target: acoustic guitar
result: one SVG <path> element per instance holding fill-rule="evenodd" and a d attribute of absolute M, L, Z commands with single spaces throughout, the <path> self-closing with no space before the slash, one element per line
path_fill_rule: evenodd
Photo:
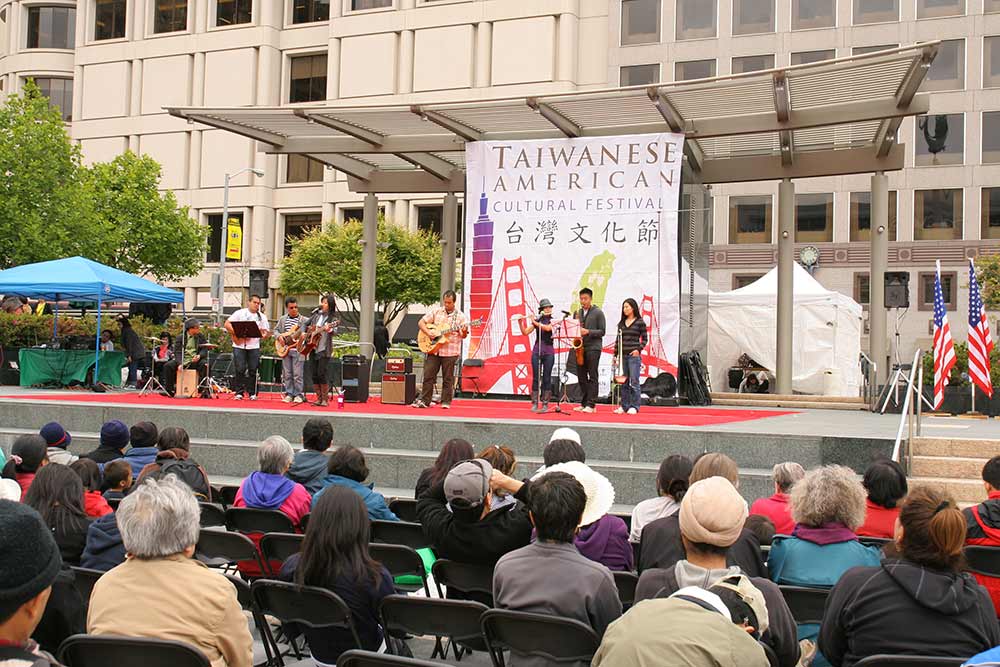
<path fill-rule="evenodd" d="M 297 346 L 296 336 L 300 328 L 300 324 L 296 324 L 287 332 L 276 336 L 274 345 L 276 354 L 281 358 L 285 358 L 290 350 Z"/>
<path fill-rule="evenodd" d="M 321 337 L 324 333 L 334 333 L 340 322 L 339 320 L 333 320 L 317 328 L 315 325 L 310 325 L 307 330 L 300 338 L 298 342 L 299 351 L 302 356 L 307 356 L 316 348 L 320 341 Z"/>
<path fill-rule="evenodd" d="M 432 324 L 427 325 L 430 335 L 421 330 L 418 334 L 417 342 L 420 350 L 426 354 L 434 354 L 444 345 L 450 340 L 448 334 L 459 329 L 477 326 L 481 325 L 484 321 L 480 318 L 465 324 L 448 327 L 439 328 Z"/>

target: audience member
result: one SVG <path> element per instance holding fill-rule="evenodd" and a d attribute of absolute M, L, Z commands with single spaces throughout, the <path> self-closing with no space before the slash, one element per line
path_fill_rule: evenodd
<path fill-rule="evenodd" d="M 907 493 L 907 482 L 905 473 L 899 464 L 889 459 L 880 459 L 871 464 L 865 472 L 862 483 L 867 493 L 865 522 L 857 529 L 857 535 L 882 538 L 893 538 L 896 519 L 899 513 L 899 505 Z"/>
<path fill-rule="evenodd" d="M 95 635 L 126 635 L 183 641 L 201 650 L 215 667 L 253 667 L 252 638 L 234 588 L 225 577 L 192 558 L 200 529 L 200 509 L 189 487 L 175 478 L 167 477 L 161 480 L 147 479 L 123 500 L 117 513 L 118 525 L 128 557 L 125 562 L 106 573 L 94 585 L 89 607 L 88 632 Z"/>
<path fill-rule="evenodd" d="M 40 470 L 24 498 L 24 502 L 36 510 L 53 533 L 64 562 L 71 565 L 77 565 L 85 545 L 87 531 L 90 521 L 83 507 L 83 485 L 79 476 L 66 466 L 52 464 L 44 467 Z"/>
<path fill-rule="evenodd" d="M 100 492 L 101 480 L 101 472 L 97 464 L 89 459 L 79 459 L 68 467 L 79 476 L 83 485 L 83 507 L 88 517 L 97 518 L 111 513 L 112 509 Z"/>
<path fill-rule="evenodd" d="M 895 528 L 894 544 L 887 559 L 871 567 L 855 567 L 843 574 L 830 593 L 820 630 L 819 647 L 833 665 L 850 667 L 864 657 L 877 654 L 921 655 L 964 658 L 1000 644 L 1000 631 L 993 606 L 987 593 L 969 574 L 962 572 L 965 520 L 951 497 L 940 489 L 921 487 L 913 490 L 903 503 Z"/>
<path fill-rule="evenodd" d="M 756 536 L 757 540 L 762 546 L 771 544 L 776 533 L 775 527 L 770 518 L 762 515 L 749 515 L 747 519 L 744 527 Z"/>
<path fill-rule="evenodd" d="M 966 544 L 977 546 L 1000 546 L 1000 456 L 995 456 L 986 463 L 982 470 L 983 485 L 988 499 L 975 506 L 966 508 L 962 511 L 966 521 Z M 974 572 L 975 579 L 988 591 L 1000 617 L 1000 578 Z"/>
<path fill-rule="evenodd" d="M 138 477 L 144 467 L 154 462 L 159 451 L 157 446 L 159 434 L 155 424 L 147 421 L 135 423 L 130 429 L 130 442 L 131 446 L 123 457 L 130 465 L 133 477 Z"/>
<path fill-rule="evenodd" d="M 794 484 L 804 477 L 805 471 L 801 465 L 795 462 L 784 462 L 774 465 L 772 472 L 774 487 L 774 494 L 767 498 L 760 498 L 754 501 L 750 508 L 750 515 L 760 515 L 768 517 L 773 523 L 776 533 L 786 535 L 790 535 L 795 525 L 789 506 L 789 495 Z"/>
<path fill-rule="evenodd" d="M 40 430 L 39 435 L 45 439 L 47 446 L 47 454 L 50 462 L 65 465 L 69 465 L 79 458 L 67 450 L 72 440 L 71 435 L 57 422 L 48 422 Z"/>
<path fill-rule="evenodd" d="M 668 569 L 686 557 L 681 536 L 678 513 L 653 521 L 645 526 L 641 534 L 639 572 L 652 568 Z M 728 552 L 727 561 L 729 565 L 737 565 L 748 577 L 767 577 L 767 572 L 761 556 L 760 545 L 755 535 L 744 527 L 739 536 Z M 689 480 L 689 484 L 718 475 L 728 480 L 735 488 L 739 490 L 739 473 L 737 465 L 730 457 L 720 453 L 707 453 L 699 457 L 694 464 Z"/>
<path fill-rule="evenodd" d="M 0 667 L 41 667 L 60 664 L 51 655 L 44 652 L 31 638 L 42 619 L 55 581 L 62 565 L 59 548 L 37 512 L 26 505 L 6 500 L 0 500 Z"/>
<path fill-rule="evenodd" d="M 121 500 L 132 486 L 133 480 L 133 476 L 132 469 L 128 462 L 123 459 L 119 459 L 111 462 L 105 465 L 103 479 L 104 496 L 106 500 Z"/>
<path fill-rule="evenodd" d="M 85 546 L 79 562 L 82 567 L 106 572 L 125 561 L 126 555 L 121 535 L 117 523 L 116 513 L 109 513 L 93 521 L 88 528 Z"/>
<path fill-rule="evenodd" d="M 974 656 L 963 663 L 963 667 L 996 667 L 1000 662 L 1000 646 L 997 646 Z"/>
<path fill-rule="evenodd" d="M 312 495 L 316 494 L 323 486 L 323 479 L 327 473 L 328 460 L 325 453 L 331 445 L 333 437 L 332 423 L 328 420 L 321 418 L 312 418 L 306 421 L 302 431 L 302 449 L 295 453 L 291 467 L 286 474 L 289 479 L 302 485 Z"/>
<path fill-rule="evenodd" d="M 329 487 L 334 486 L 346 487 L 359 495 L 367 507 L 370 520 L 380 520 L 399 521 L 398 517 L 390 510 L 383 495 L 374 491 L 373 484 L 364 484 L 369 472 L 363 452 L 353 446 L 344 446 L 337 449 L 331 456 L 328 463 L 328 474 L 323 480 L 323 488 L 315 495 L 314 499 L 318 499 Z"/>
<path fill-rule="evenodd" d="M 562 427 L 555 430 L 543 451 L 543 468 L 561 463 L 572 461 L 586 462 L 586 454 L 579 434 L 573 429 L 566 427 Z"/>
<path fill-rule="evenodd" d="M 505 555 L 496 564 L 493 584 L 496 608 L 541 613 L 577 620 L 591 627 L 600 638 L 608 625 L 622 614 L 622 607 L 614 580 L 607 568 L 582 555 L 572 543 L 584 517 L 589 499 L 580 480 L 565 472 L 549 471 L 531 483 L 531 518 L 537 532 L 537 541 Z M 511 666 L 533 664 L 528 657 L 514 653 L 511 660 Z M 494 469 L 494 486 L 516 481 Z"/>
<path fill-rule="evenodd" d="M 727 565 L 727 553 L 740 534 L 747 516 L 746 503 L 732 484 L 722 477 L 712 477 L 693 483 L 680 503 L 679 521 L 686 558 L 668 569 L 648 569 L 641 574 L 635 593 L 636 602 L 648 599 L 669 597 L 680 589 L 691 586 L 707 588 L 724 579 L 743 574 L 739 567 Z M 766 578 L 753 576 L 750 581 L 764 596 L 770 621 L 767 633 L 761 639 L 773 648 L 781 667 L 794 667 L 799 661 L 799 652 L 796 625 L 778 586 Z"/>
<path fill-rule="evenodd" d="M 695 587 L 682 588 L 668 598 L 642 601 L 609 627 L 592 662 L 593 667 L 645 667 L 653 665 L 682 665 L 686 667 L 769 667 L 769 662 L 757 638 L 768 629 L 768 612 L 761 593 L 742 575 L 720 581 L 707 590 Z"/>
<path fill-rule="evenodd" d="M 136 481 L 136 486 L 141 485 L 147 478 L 161 479 L 170 474 L 175 475 L 192 489 L 199 500 L 208 501 L 211 495 L 207 471 L 190 457 L 190 440 L 186 431 L 178 427 L 167 427 L 160 432 L 158 440 L 159 451 L 154 462 L 149 464 L 142 469 Z"/>
<path fill-rule="evenodd" d="M 251 473 L 241 484 L 235 496 L 234 507 L 246 507 L 258 509 L 278 510 L 287 515 L 297 529 L 301 526 L 302 517 L 309 513 L 312 499 L 305 487 L 285 477 L 285 473 L 289 470 L 294 456 L 294 451 L 288 440 L 280 436 L 270 436 L 259 445 L 257 455 L 259 470 Z"/>
<path fill-rule="evenodd" d="M 101 426 L 99 445 L 96 449 L 80 457 L 90 459 L 99 464 L 104 464 L 123 457 L 130 438 L 129 428 L 122 422 L 118 420 L 112 420 L 105 423 Z"/>
<path fill-rule="evenodd" d="M 45 440 L 40 435 L 21 435 L 14 442 L 11 448 L 11 458 L 5 462 L 1 477 L 16 481 L 21 489 L 21 499 L 23 500 L 34 480 L 38 471 L 49 463 L 47 456 L 47 448 Z"/>
<path fill-rule="evenodd" d="M 499 472 L 506 476 L 513 476 L 517 463 L 516 456 L 512 449 L 504 445 L 490 445 L 476 456 L 490 463 L 494 470 Z M 501 488 L 494 488 L 491 492 L 491 508 L 497 509 L 516 503 L 514 497 Z"/>
<path fill-rule="evenodd" d="M 681 455 L 670 455 L 661 462 L 657 475 L 657 497 L 641 501 L 634 507 L 631 520 L 630 541 L 638 544 L 644 526 L 653 521 L 670 516 L 678 512 L 681 501 L 689 485 L 689 479 L 692 469 L 692 462 L 688 457 Z"/>
<path fill-rule="evenodd" d="M 370 525 L 368 509 L 359 496 L 346 487 L 333 487 L 316 497 L 311 519 L 308 525 L 300 554 L 293 555 L 285 561 L 279 575 L 281 579 L 299 584 L 324 588 L 338 595 L 351 610 L 354 624 L 363 649 L 371 651 L 378 650 L 384 639 L 379 620 L 379 610 L 382 600 L 395 592 L 392 577 L 386 568 L 371 558 L 368 548 Z M 349 631 L 334 628 L 308 629 L 304 631 L 313 657 L 319 664 L 334 665 L 342 652 L 356 647 Z"/>
<path fill-rule="evenodd" d="M 415 488 L 415 499 L 419 499 L 431 487 L 442 482 L 450 469 L 459 462 L 475 458 L 475 452 L 471 444 L 465 440 L 458 438 L 447 441 L 442 447 L 433 465 L 423 470 L 419 476 Z"/>
<path fill-rule="evenodd" d="M 12 479 L 0 478 L 0 500 L 20 501 L 21 495 L 21 488 L 16 481 Z"/>

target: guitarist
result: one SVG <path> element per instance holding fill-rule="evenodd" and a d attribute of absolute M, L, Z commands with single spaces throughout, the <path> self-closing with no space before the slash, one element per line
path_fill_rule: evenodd
<path fill-rule="evenodd" d="M 593 291 L 589 288 L 585 287 L 579 291 L 579 298 L 581 307 L 576 314 L 576 319 L 581 323 L 581 333 L 584 355 L 584 365 L 578 368 L 578 381 L 582 394 L 581 403 L 573 410 L 588 413 L 596 413 L 596 402 L 598 391 L 598 371 L 600 359 L 602 352 L 602 343 L 606 325 L 605 316 L 602 310 L 592 303 Z"/>
<path fill-rule="evenodd" d="M 305 397 L 303 388 L 304 382 L 303 374 L 305 359 L 299 352 L 295 343 L 298 336 L 304 328 L 305 320 L 299 313 L 298 303 L 296 297 L 286 297 L 285 302 L 286 313 L 277 320 L 274 329 L 274 334 L 285 344 L 290 346 L 282 362 L 283 403 L 303 404 Z"/>
<path fill-rule="evenodd" d="M 434 353 L 428 353 L 425 358 L 423 382 L 421 393 L 411 406 L 417 408 L 426 408 L 430 405 L 435 382 L 440 369 L 442 378 L 441 409 L 449 409 L 453 397 L 455 380 L 455 370 L 461 351 L 461 340 L 469 334 L 467 317 L 456 308 L 456 292 L 449 290 L 443 294 L 441 306 L 430 311 L 419 321 L 418 328 L 426 334 L 434 336 L 427 325 L 432 325 L 439 329 L 451 327 L 455 329 L 446 342 Z"/>
<path fill-rule="evenodd" d="M 313 381 L 318 399 L 312 405 L 321 406 L 329 406 L 329 385 L 327 379 L 327 371 L 329 364 L 331 347 L 330 342 L 330 333 L 332 329 L 332 322 L 336 306 L 333 294 L 326 294 L 320 298 L 320 307 L 316 309 L 306 324 L 306 332 L 311 335 L 303 338 L 304 343 L 316 332 L 322 332 L 318 337 L 316 345 L 310 353 L 313 361 Z"/>

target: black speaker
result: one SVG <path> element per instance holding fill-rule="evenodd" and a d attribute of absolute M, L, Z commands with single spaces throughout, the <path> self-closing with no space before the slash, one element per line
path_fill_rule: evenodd
<path fill-rule="evenodd" d="M 250 269 L 249 274 L 249 290 L 250 294 L 257 294 L 263 299 L 267 299 L 268 293 L 269 271 L 266 269 Z"/>
<path fill-rule="evenodd" d="M 909 272 L 901 271 L 884 273 L 884 299 L 886 308 L 902 308 L 904 309 L 909 307 L 909 291 L 908 287 L 909 279 Z"/>
<path fill-rule="evenodd" d="M 347 355 L 342 358 L 342 385 L 345 402 L 354 403 L 366 403 L 369 396 L 369 388 L 370 366 L 366 355 Z"/>

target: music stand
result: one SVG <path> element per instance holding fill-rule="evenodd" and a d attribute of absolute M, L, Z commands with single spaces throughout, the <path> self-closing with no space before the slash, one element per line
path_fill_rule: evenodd
<path fill-rule="evenodd" d="M 566 414 L 570 414 L 562 410 L 561 405 L 568 400 L 566 385 L 567 374 L 566 367 L 569 364 L 561 364 L 562 354 L 558 352 L 560 346 L 560 342 L 569 336 L 564 334 L 567 326 L 567 318 L 552 323 L 555 342 L 555 349 L 557 352 L 555 359 L 556 369 L 556 375 L 559 379 L 559 396 L 553 409 L 553 413 Z M 571 347 L 567 354 L 573 349 Z"/>
<path fill-rule="evenodd" d="M 246 338 L 262 338 L 262 333 L 256 321 L 230 321 L 233 331 L 235 337 L 243 339 Z"/>

